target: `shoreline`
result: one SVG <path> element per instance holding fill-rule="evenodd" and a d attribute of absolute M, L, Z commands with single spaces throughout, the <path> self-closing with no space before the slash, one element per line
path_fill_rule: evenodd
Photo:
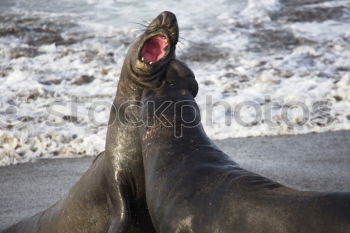
<path fill-rule="evenodd" d="M 350 131 L 336 131 L 331 132 L 312 134 L 256 137 L 215 140 L 216 145 L 225 152 L 242 167 L 293 188 L 301 190 L 324 191 L 343 191 L 350 192 Z M 0 167 L 0 229 L 47 208 L 63 197 L 90 165 L 95 157 L 39 159 L 36 161 L 4 167 Z"/>

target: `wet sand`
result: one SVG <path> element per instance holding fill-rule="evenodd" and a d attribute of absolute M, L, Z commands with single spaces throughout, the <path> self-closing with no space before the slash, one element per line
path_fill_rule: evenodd
<path fill-rule="evenodd" d="M 350 191 L 350 131 L 341 131 L 316 134 L 289 136 L 261 137 L 229 139 L 216 141 L 217 145 L 228 154 L 243 167 L 289 186 L 302 190 L 329 191 Z M 0 229 L 18 221 L 22 218 L 36 213 L 46 208 L 65 195 L 69 189 L 79 178 L 92 162 L 93 157 L 65 159 L 42 159 L 35 162 L 0 168 Z"/>

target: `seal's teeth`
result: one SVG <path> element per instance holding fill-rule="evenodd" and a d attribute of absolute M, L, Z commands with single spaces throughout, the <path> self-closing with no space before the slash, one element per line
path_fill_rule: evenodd
<path fill-rule="evenodd" d="M 149 64 L 153 64 L 152 60 L 150 63 L 149 61 Z"/>
<path fill-rule="evenodd" d="M 144 57 L 142 57 L 141 60 L 144 61 Z"/>

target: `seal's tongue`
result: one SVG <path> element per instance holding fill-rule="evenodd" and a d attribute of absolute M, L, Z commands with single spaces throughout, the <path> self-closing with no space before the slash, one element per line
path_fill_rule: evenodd
<path fill-rule="evenodd" d="M 145 42 L 142 49 L 141 56 L 146 62 L 150 63 L 154 63 L 158 61 L 162 58 L 163 58 L 166 52 L 167 51 L 165 51 L 168 45 L 167 39 L 164 37 L 158 35 L 153 37 L 152 37 Z"/>

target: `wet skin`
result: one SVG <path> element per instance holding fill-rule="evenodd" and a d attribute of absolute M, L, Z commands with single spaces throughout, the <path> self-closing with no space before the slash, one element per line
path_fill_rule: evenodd
<path fill-rule="evenodd" d="M 110 233 L 124 232 L 133 233 L 155 233 L 147 208 L 145 197 L 145 187 L 141 146 L 136 123 L 133 119 L 137 119 L 140 110 L 137 106 L 137 101 L 140 100 L 143 88 L 153 88 L 159 86 L 169 61 L 175 58 L 175 47 L 178 40 L 178 29 L 176 16 L 169 12 L 163 12 L 150 23 L 143 34 L 138 37 L 131 45 L 126 56 L 120 77 L 117 91 L 110 114 L 105 151 L 98 156 L 88 170 L 75 185 L 64 198 L 48 209 L 32 217 L 26 219 L 3 231 L 3 233 Z"/>
<path fill-rule="evenodd" d="M 191 232 L 200 233 L 276 233 L 345 233 L 350 232 L 350 193 L 329 193 L 307 192 L 292 189 L 241 168 L 216 146 L 207 136 L 201 124 L 198 107 L 194 100 L 198 87 L 192 71 L 183 63 L 174 59 L 168 67 L 166 77 L 161 87 L 154 89 L 145 89 L 142 98 L 142 117 L 144 122 L 149 122 L 140 128 L 140 135 L 142 146 L 146 184 L 146 194 L 148 207 L 154 226 L 159 233 Z"/>

